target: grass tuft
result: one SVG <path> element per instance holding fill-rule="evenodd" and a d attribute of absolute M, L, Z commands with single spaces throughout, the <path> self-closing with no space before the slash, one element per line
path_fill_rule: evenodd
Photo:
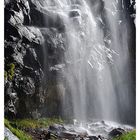
<path fill-rule="evenodd" d="M 11 121 L 11 125 L 15 126 L 20 129 L 32 128 L 32 129 L 45 127 L 49 127 L 49 126 L 57 123 L 58 124 L 63 124 L 63 123 L 62 119 L 58 118 L 42 118 L 40 119 L 19 119 Z"/>
<path fill-rule="evenodd" d="M 130 132 L 129 132 L 119 137 L 112 139 L 115 140 L 136 140 L 136 131 L 135 130 Z"/>

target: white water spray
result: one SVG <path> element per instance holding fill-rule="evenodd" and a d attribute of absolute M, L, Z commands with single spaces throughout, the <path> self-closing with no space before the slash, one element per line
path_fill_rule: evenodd
<path fill-rule="evenodd" d="M 45 0 L 47 1 L 39 0 L 37 5 L 48 12 L 56 14 L 60 16 L 64 24 L 65 28 L 66 42 L 67 40 L 65 55 L 64 57 L 66 64 L 65 68 L 62 74 L 65 78 L 65 84 L 67 89 L 65 94 L 63 98 L 63 106 L 65 117 L 70 117 L 66 115 L 71 114 L 76 120 L 82 120 L 86 121 L 90 118 L 97 119 L 102 119 L 116 121 L 120 121 L 119 111 L 121 106 L 125 108 L 121 110 L 129 110 L 129 104 L 131 101 L 131 88 L 129 82 L 129 80 L 127 84 L 127 76 L 131 76 L 128 78 L 130 81 L 132 76 L 128 74 L 130 70 L 129 65 L 128 34 L 129 32 L 128 28 L 129 24 L 127 22 L 125 18 L 125 13 L 123 13 L 124 4 L 122 0 L 55 0 Z M 67 103 L 65 99 L 69 97 L 72 102 L 71 104 Z M 72 108 L 71 112 L 64 110 L 68 108 Z"/>

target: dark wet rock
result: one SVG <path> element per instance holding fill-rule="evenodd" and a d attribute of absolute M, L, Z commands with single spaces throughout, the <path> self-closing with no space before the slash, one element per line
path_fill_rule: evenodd
<path fill-rule="evenodd" d="M 13 25 L 19 24 L 17 25 L 22 24 L 23 24 L 24 20 L 24 16 L 22 11 L 17 12 L 15 11 L 11 11 L 11 16 L 9 20 L 9 24 L 10 23 Z"/>
<path fill-rule="evenodd" d="M 20 79 L 19 84 L 19 89 L 21 89 L 23 93 L 27 95 L 31 94 L 31 95 L 35 93 L 35 87 L 33 79 L 29 77 L 24 77 Z"/>
<path fill-rule="evenodd" d="M 40 30 L 44 37 L 47 45 L 48 47 L 52 47 L 49 49 L 58 49 L 56 48 L 61 49 L 64 51 L 65 49 L 65 41 L 66 41 L 64 37 L 65 37 L 65 33 L 61 33 L 57 30 L 59 29 L 53 28 L 42 28 L 44 29 L 40 29 Z"/>
<path fill-rule="evenodd" d="M 109 134 L 109 136 L 114 137 L 122 135 L 124 132 L 125 134 L 125 130 L 120 128 L 115 128 L 117 129 L 113 129 Z"/>
<path fill-rule="evenodd" d="M 72 10 L 74 11 L 70 11 L 69 15 L 71 18 L 74 17 L 81 16 L 80 11 L 76 10 Z"/>
<path fill-rule="evenodd" d="M 99 138 L 95 136 L 89 136 L 89 140 L 99 140 Z"/>
<path fill-rule="evenodd" d="M 26 54 L 23 59 L 24 65 L 25 66 L 28 68 L 33 69 L 37 75 L 37 73 L 36 72 L 40 69 L 37 69 L 41 67 L 41 66 L 37 56 L 36 51 L 32 48 L 28 48 L 30 49 L 26 49 Z"/>
<path fill-rule="evenodd" d="M 8 23 L 5 23 L 6 28 L 4 29 L 5 31 L 5 38 L 7 41 L 18 42 L 20 39 L 21 41 L 21 36 L 18 31 L 16 27 L 17 26 L 14 26 Z"/>
<path fill-rule="evenodd" d="M 48 130 L 50 132 L 56 132 L 65 131 L 66 130 L 64 126 L 62 125 L 55 124 L 55 125 L 50 126 Z"/>
<path fill-rule="evenodd" d="M 12 93 L 13 91 L 12 92 L 13 87 L 12 83 L 8 81 L 5 83 L 5 114 L 9 116 L 10 118 L 14 117 L 17 111 L 16 108 L 16 104 L 18 100 L 18 97 L 16 93 Z"/>
<path fill-rule="evenodd" d="M 108 130 L 106 133 L 106 134 L 102 131 L 103 132 L 99 132 L 98 129 L 94 132 L 91 131 L 91 128 L 81 127 L 81 125 L 64 124 L 63 125 L 59 124 L 54 124 L 50 126 L 48 127 L 50 128 L 34 128 L 36 129 L 30 128 L 26 128 L 25 131 L 27 132 L 37 139 L 49 139 L 72 140 L 111 140 L 112 138 L 113 137 L 108 137 L 109 130 L 113 130 L 116 128 L 110 123 L 111 124 L 105 127 L 107 128 L 103 128 Z M 128 129 L 125 125 L 125 129 L 127 128 L 128 130 L 129 126 Z M 102 125 L 101 122 L 100 125 Z M 102 127 L 100 126 L 99 126 L 100 128 Z M 122 127 L 123 129 L 123 124 Z M 105 121 L 104 123 L 106 123 Z"/>
<path fill-rule="evenodd" d="M 107 140 L 107 139 L 100 135 L 98 137 L 99 140 Z"/>
<path fill-rule="evenodd" d="M 33 42 L 39 44 L 43 44 L 44 40 L 42 35 L 39 29 L 34 27 L 24 26 L 16 26 L 19 33 L 22 39 L 24 38 L 28 40 L 29 42 Z"/>
<path fill-rule="evenodd" d="M 67 131 L 65 127 L 62 125 L 55 124 L 55 125 L 49 127 L 48 131 L 53 134 L 57 136 L 57 137 L 70 139 L 78 137 L 77 136 L 77 134 L 76 133 Z"/>
<path fill-rule="evenodd" d="M 12 42 L 5 42 L 5 72 L 7 73 L 7 77 L 5 77 L 5 114 L 10 117 L 15 115 L 22 116 L 27 116 L 25 115 L 31 116 L 35 116 L 29 112 L 33 112 L 37 109 L 36 108 L 41 101 L 42 97 L 40 92 L 39 91 L 41 87 L 41 82 L 43 74 L 41 67 L 37 58 L 38 57 L 34 49 L 31 45 L 25 44 L 20 42 L 16 43 Z M 11 64 L 15 66 L 14 70 L 12 71 L 13 73 L 12 79 L 9 79 L 9 71 L 11 71 L 9 67 Z M 13 94 L 14 92 L 17 98 L 13 98 Z"/>
<path fill-rule="evenodd" d="M 69 139 L 73 139 L 77 137 L 77 134 L 76 133 L 68 132 L 61 132 L 59 135 L 59 137 Z"/>
<path fill-rule="evenodd" d="M 9 75 L 5 77 L 5 113 L 8 117 L 12 116 L 21 117 L 30 117 L 37 118 L 40 116 L 45 116 L 56 115 L 60 114 L 61 103 L 62 93 L 60 95 L 60 90 L 65 90 L 63 86 L 59 87 L 57 81 L 58 79 L 64 80 L 61 73 L 65 66 L 64 57 L 64 53 L 66 49 L 66 42 L 65 25 L 62 19 L 62 15 L 52 12 L 54 10 L 50 8 L 46 9 L 42 4 L 43 1 L 31 0 L 5 0 L 5 30 L 5 73 Z M 10 76 L 8 71 L 10 71 L 9 66 L 10 64 L 14 64 L 15 68 L 12 72 L 12 76 Z M 71 10 L 71 16 L 78 16 L 78 13 Z M 16 98 L 11 95 L 15 92 Z M 55 94 L 55 99 L 51 98 Z M 53 109 L 55 111 L 49 111 Z M 12 113 L 14 115 L 8 115 Z"/>
<path fill-rule="evenodd" d="M 62 125 L 55 124 L 55 125 L 49 127 L 48 131 L 52 134 L 59 138 L 68 139 L 76 139 L 76 138 L 80 139 L 84 139 L 88 138 L 88 133 L 85 131 L 83 130 L 77 131 L 73 129 L 75 128 L 67 129 L 68 128 Z"/>
<path fill-rule="evenodd" d="M 17 40 L 22 40 L 22 42 L 27 43 L 25 44 L 34 43 L 39 44 L 43 44 L 44 40 L 44 39 L 39 29 L 34 27 L 30 27 L 28 26 L 18 25 L 14 26 L 10 24 L 9 24 L 6 26 L 10 28 L 5 29 L 7 34 L 5 35 L 8 36 L 9 34 L 9 40 L 10 38 L 12 42 L 13 40 L 13 42 Z"/>
<path fill-rule="evenodd" d="M 23 65 L 24 65 L 23 61 L 23 57 L 22 53 L 19 53 L 15 54 L 15 52 L 12 56 L 14 60 L 15 61 L 20 64 Z"/>
<path fill-rule="evenodd" d="M 49 133 L 47 128 L 33 128 L 35 129 L 31 128 L 28 128 L 24 129 L 24 131 L 31 135 L 33 139 L 38 140 L 46 140 L 50 139 L 50 133 Z"/>
<path fill-rule="evenodd" d="M 30 17 L 29 12 L 30 14 L 30 9 L 29 5 L 28 0 L 5 0 L 5 12 L 6 22 L 8 22 L 12 24 L 13 25 L 21 24 L 25 23 L 29 23 Z"/>
<path fill-rule="evenodd" d="M 43 94 L 39 92 L 42 88 L 41 85 L 43 73 L 38 57 L 42 55 L 35 53 L 37 52 L 36 48 L 38 47 L 42 48 L 41 46 L 43 43 L 43 36 L 39 28 L 35 27 L 29 25 L 30 15 L 30 8 L 29 4 L 27 0 L 6 0 L 5 3 L 5 74 L 6 72 L 5 79 L 5 115 L 10 118 L 15 116 L 19 117 L 23 117 L 27 116 L 34 117 L 34 113 L 41 101 L 42 103 Z M 9 67 L 11 64 L 14 65 L 14 70 Z M 13 96 L 13 92 L 15 96 Z"/>
<path fill-rule="evenodd" d="M 35 26 L 42 27 L 46 27 L 50 28 L 52 27 L 57 28 L 60 32 L 64 32 L 65 28 L 63 21 L 60 15 L 56 13 L 53 12 L 53 9 L 46 9 L 46 7 L 43 7 L 43 1 L 31 0 L 30 3 L 31 10 L 30 12 L 31 20 L 31 24 Z"/>

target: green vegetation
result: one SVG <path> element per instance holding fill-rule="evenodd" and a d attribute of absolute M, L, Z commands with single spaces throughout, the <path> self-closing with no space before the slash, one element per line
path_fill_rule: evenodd
<path fill-rule="evenodd" d="M 15 135 L 21 140 L 32 140 L 32 137 L 27 134 L 27 132 L 23 131 L 28 128 L 34 129 L 37 128 L 42 128 L 47 127 L 45 128 L 49 127 L 49 126 L 57 123 L 58 124 L 63 124 L 63 122 L 61 118 L 42 118 L 40 119 L 19 119 L 8 121 L 9 120 L 5 119 L 4 123 L 6 127 L 10 129 L 11 132 Z"/>
<path fill-rule="evenodd" d="M 31 128 L 36 129 L 34 128 L 49 127 L 51 125 L 58 123 L 56 124 L 62 124 L 63 123 L 62 119 L 58 118 L 42 118 L 40 119 L 20 119 L 11 121 L 11 125 L 14 126 L 15 126 L 20 129 Z"/>
<path fill-rule="evenodd" d="M 5 136 L 4 140 L 8 140 L 7 136 L 6 138 Z"/>
<path fill-rule="evenodd" d="M 8 76 L 7 71 L 4 71 L 4 79 L 7 79 Z"/>
<path fill-rule="evenodd" d="M 7 79 L 12 80 L 15 74 L 15 64 L 11 63 L 12 64 L 7 65 L 7 71 L 5 70 L 4 74 L 4 78 Z"/>
<path fill-rule="evenodd" d="M 136 131 L 134 131 L 136 130 L 132 131 L 121 136 L 113 139 L 114 140 L 136 140 Z"/>
<path fill-rule="evenodd" d="M 10 68 L 8 72 L 10 80 L 12 80 L 15 72 L 14 73 L 15 69 L 15 65 L 12 63 L 8 66 L 10 66 Z"/>
<path fill-rule="evenodd" d="M 31 136 L 30 136 L 26 134 L 22 131 L 17 128 L 12 127 L 10 122 L 6 119 L 4 121 L 5 126 L 15 135 L 21 140 L 32 140 Z M 6 138 L 4 139 L 6 140 Z"/>

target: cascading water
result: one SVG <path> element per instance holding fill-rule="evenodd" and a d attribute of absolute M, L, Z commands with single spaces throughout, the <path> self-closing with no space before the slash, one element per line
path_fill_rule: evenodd
<path fill-rule="evenodd" d="M 127 22 L 126 13 L 125 13 L 123 0 L 55 0 L 39 0 L 41 1 L 36 1 L 38 6 L 43 9 L 47 12 L 51 13 L 52 19 L 55 14 L 61 17 L 61 21 L 62 20 L 65 27 L 66 48 L 64 56 L 65 67 L 62 73 L 65 82 L 63 83 L 66 89 L 66 92 L 63 97 L 63 110 L 65 118 L 69 118 L 69 115 L 78 120 L 83 121 L 87 121 L 90 119 L 95 119 L 116 121 L 118 122 L 125 116 L 132 110 L 131 104 L 133 101 L 132 97 L 133 91 L 131 85 L 131 80 L 132 78 L 130 65 L 129 46 L 128 42 L 129 38 L 129 22 Z M 72 102 L 68 102 L 69 99 Z"/>

